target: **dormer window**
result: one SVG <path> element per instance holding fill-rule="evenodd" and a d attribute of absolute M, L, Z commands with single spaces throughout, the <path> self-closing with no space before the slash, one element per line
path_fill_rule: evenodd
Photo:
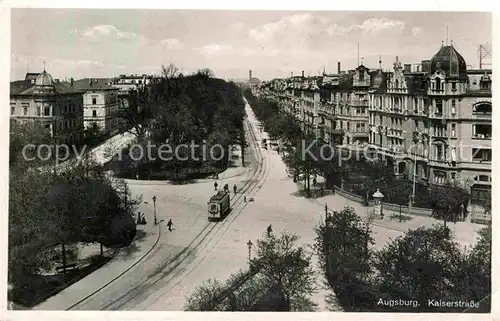
<path fill-rule="evenodd" d="M 456 83 L 454 82 L 450 85 L 452 85 L 452 91 L 456 91 Z"/>
<path fill-rule="evenodd" d="M 364 81 L 364 72 L 360 71 L 359 74 L 359 79 L 360 81 Z"/>
<path fill-rule="evenodd" d="M 480 85 L 480 89 L 482 90 L 486 90 L 490 89 L 491 81 L 490 76 L 489 78 L 486 74 L 485 76 L 481 77 Z"/>

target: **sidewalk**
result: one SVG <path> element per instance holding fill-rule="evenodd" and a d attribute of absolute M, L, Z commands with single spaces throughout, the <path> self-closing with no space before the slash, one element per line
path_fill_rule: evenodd
<path fill-rule="evenodd" d="M 384 218 L 377 217 L 373 222 L 373 225 L 383 228 L 406 233 L 409 229 L 413 230 L 422 227 L 430 228 L 434 225 L 442 225 L 443 221 L 428 217 L 403 213 L 402 215 L 403 219 L 402 222 L 399 222 L 399 211 L 383 210 Z M 323 207 L 327 204 L 329 211 L 340 211 L 347 206 L 354 208 L 357 214 L 362 217 L 367 217 L 369 212 L 373 207 L 369 206 L 367 207 L 357 202 L 345 198 L 338 194 L 333 194 L 310 200 L 317 203 L 318 205 Z M 447 225 L 453 233 L 456 241 L 462 245 L 474 245 L 477 240 L 477 232 L 486 226 L 473 223 L 467 222 L 447 222 Z M 318 183 L 324 179 L 318 176 Z M 302 182 L 296 184 L 303 188 Z M 408 217 L 408 220 L 403 220 Z"/>
<path fill-rule="evenodd" d="M 145 234 L 144 238 L 135 241 L 128 247 L 120 249 L 116 255 L 106 264 L 100 268 L 38 305 L 32 308 L 34 310 L 66 310 L 86 297 L 91 295 L 129 270 L 153 249 L 158 241 L 160 234 L 160 225 L 155 226 L 153 222 L 153 217 L 149 215 L 145 204 L 142 204 L 139 209 L 142 213 L 148 214 L 146 225 L 137 226 L 138 235 L 140 235 L 139 231 L 143 231 Z"/>

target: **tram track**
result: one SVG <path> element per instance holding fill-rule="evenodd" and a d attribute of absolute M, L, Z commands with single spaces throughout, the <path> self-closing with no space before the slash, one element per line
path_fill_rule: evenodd
<path fill-rule="evenodd" d="M 252 193 L 260 188 L 259 184 L 264 181 L 268 173 L 264 161 L 264 157 L 259 145 L 252 125 L 247 117 L 245 121 L 246 127 L 255 147 L 254 152 L 254 158 L 256 165 L 249 180 L 243 185 L 240 191 L 231 201 L 231 206 L 232 210 L 224 220 L 220 222 L 208 222 L 197 235 L 193 238 L 191 242 L 169 261 L 162 264 L 158 270 L 148 275 L 143 283 L 136 286 L 117 298 L 105 305 L 101 310 L 115 310 L 127 305 L 127 303 L 144 294 L 150 289 L 159 285 L 163 286 L 167 286 L 172 283 L 178 284 L 185 274 L 181 274 L 184 270 L 180 269 L 182 265 L 187 266 L 196 259 L 196 254 L 206 249 L 218 233 L 220 231 L 225 228 L 222 237 L 223 237 L 231 225 L 243 211 L 246 204 L 243 201 L 244 195 Z M 139 263 L 145 261 L 154 253 L 152 248 L 146 255 L 130 268 L 86 297 L 70 307 L 66 310 L 74 309 L 83 304 L 91 299 L 105 288 L 118 280 Z M 198 266 L 203 261 L 204 257 L 201 261 L 189 270 L 188 274 Z M 193 258 L 192 260 L 188 261 L 189 258 Z"/>

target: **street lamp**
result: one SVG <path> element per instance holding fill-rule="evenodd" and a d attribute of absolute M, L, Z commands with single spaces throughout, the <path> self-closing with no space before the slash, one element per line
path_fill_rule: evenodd
<path fill-rule="evenodd" d="M 379 212 L 381 217 L 382 218 L 383 218 L 382 203 L 382 199 L 384 196 L 379 190 L 378 188 L 377 190 L 372 196 L 375 200 L 375 206 L 374 204 L 375 213 Z"/>
<path fill-rule="evenodd" d="M 248 249 L 248 258 L 250 264 L 251 256 L 251 249 L 253 244 L 250 239 L 247 243 Z"/>
<path fill-rule="evenodd" d="M 157 225 L 157 221 L 156 208 L 156 196 L 153 196 L 152 201 L 153 199 L 154 215 L 154 224 Z"/>

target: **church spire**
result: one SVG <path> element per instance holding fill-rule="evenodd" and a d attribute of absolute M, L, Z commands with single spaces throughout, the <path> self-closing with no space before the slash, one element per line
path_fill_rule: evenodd
<path fill-rule="evenodd" d="M 382 62 L 381 58 L 381 54 L 379 54 L 379 69 L 382 69 L 381 64 Z"/>

